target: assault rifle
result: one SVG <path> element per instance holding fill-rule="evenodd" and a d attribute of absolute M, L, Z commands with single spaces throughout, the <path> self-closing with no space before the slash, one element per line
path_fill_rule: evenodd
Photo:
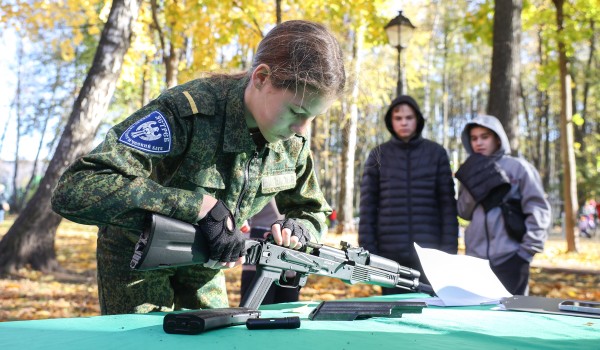
<path fill-rule="evenodd" d="M 310 274 L 333 277 L 349 284 L 363 283 L 385 287 L 397 287 L 412 291 L 424 292 L 429 294 L 433 292 L 430 286 L 419 282 L 420 272 L 400 265 L 395 261 L 372 254 L 360 247 L 354 247 L 343 241 L 340 249 L 310 242 L 306 244 L 308 252 L 290 249 L 273 243 L 267 240 L 255 239 L 247 239 L 245 245 L 247 253 L 246 264 L 256 265 L 256 274 L 249 290 L 242 298 L 240 306 L 257 310 L 273 282 L 285 287 L 293 287 L 304 286 Z M 150 223 L 145 229 L 136 245 L 130 268 L 137 270 L 149 270 L 205 263 L 209 260 L 208 242 L 198 226 L 156 214 L 152 214 Z M 288 270 L 297 272 L 295 277 L 289 281 L 284 273 Z"/>

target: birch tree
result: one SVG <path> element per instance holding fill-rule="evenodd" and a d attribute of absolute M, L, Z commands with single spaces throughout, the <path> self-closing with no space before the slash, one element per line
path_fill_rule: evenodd
<path fill-rule="evenodd" d="M 51 210 L 50 203 L 51 193 L 61 175 L 70 163 L 90 149 L 102 116 L 108 108 L 108 104 L 114 92 L 116 83 L 121 70 L 123 59 L 130 45 L 132 33 L 132 26 L 137 16 L 140 0 L 114 0 L 106 23 L 102 31 L 99 44 L 95 54 L 94 60 L 72 109 L 68 122 L 52 159 L 37 191 L 7 233 L 0 242 L 0 273 L 13 273 L 20 268 L 29 265 L 34 269 L 49 271 L 61 270 L 56 258 L 54 243 L 57 228 L 62 218 Z"/>

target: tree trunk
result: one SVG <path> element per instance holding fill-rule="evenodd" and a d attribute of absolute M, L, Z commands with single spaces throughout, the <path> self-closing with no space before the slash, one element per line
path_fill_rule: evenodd
<path fill-rule="evenodd" d="M 535 143 L 535 149 L 537 154 L 533 165 L 538 169 L 543 180 L 547 177 L 547 171 L 548 163 L 543 162 L 542 142 L 545 129 L 544 129 L 546 118 L 547 116 L 543 114 L 544 106 L 544 96 L 547 94 L 539 88 L 536 88 L 535 107 L 533 117 L 538 120 L 538 131 Z M 542 42 L 541 31 L 538 31 L 537 36 L 537 49 L 539 64 L 541 65 L 545 64 L 543 47 Z"/>
<path fill-rule="evenodd" d="M 533 123 L 534 121 L 530 120 L 530 116 L 528 106 L 528 100 L 527 96 L 523 87 L 522 81 L 519 81 L 519 95 L 522 105 L 526 127 L 527 133 L 525 133 L 529 135 L 529 142 L 526 143 L 526 152 L 524 152 L 527 158 L 530 159 L 533 164 L 536 164 L 538 161 L 537 154 L 535 151 L 535 142 L 534 133 L 538 128 L 539 122 L 534 130 Z"/>
<path fill-rule="evenodd" d="M 327 199 L 332 207 L 336 209 L 337 205 L 334 195 L 333 186 L 335 177 L 332 173 L 332 168 L 335 169 L 336 168 L 330 166 L 333 160 L 331 156 L 332 155 L 331 148 L 331 143 L 332 137 L 324 138 L 323 142 L 319 142 L 322 146 L 322 150 L 321 157 L 323 158 L 321 162 L 321 168 L 325 171 L 322 173 L 326 174 L 324 181 L 325 186 L 324 191 Z M 330 124 L 331 126 L 330 114 L 328 113 L 321 118 L 323 134 L 321 135 L 331 135 L 331 131 Z M 314 138 L 313 143 L 314 145 Z"/>
<path fill-rule="evenodd" d="M 577 213 L 577 189 L 575 173 L 575 160 L 573 142 L 573 126 L 571 106 L 570 83 L 567 66 L 566 48 L 563 40 L 563 32 L 564 28 L 563 24 L 564 16 L 563 10 L 564 0 L 552 0 L 556 7 L 557 35 L 559 58 L 560 84 L 561 104 L 560 120 L 561 140 L 561 150 L 563 170 L 563 191 L 564 201 L 565 225 L 568 252 L 577 252 L 577 242 L 575 238 L 575 220 Z"/>
<path fill-rule="evenodd" d="M 585 130 L 585 126 L 587 122 L 587 112 L 588 108 L 587 108 L 591 85 L 591 80 L 588 74 L 593 71 L 593 66 L 595 55 L 596 47 L 595 42 L 596 38 L 596 34 L 595 21 L 592 19 L 590 23 L 591 34 L 589 46 L 589 54 L 588 59 L 586 64 L 585 73 L 586 78 L 584 80 L 582 108 L 581 116 L 582 116 L 584 123 L 582 128 Z"/>
<path fill-rule="evenodd" d="M 45 111 L 45 116 L 43 120 L 43 126 L 40 131 L 41 136 L 38 144 L 36 154 L 33 163 L 33 168 L 31 172 L 31 175 L 23 191 L 23 201 L 25 201 L 30 191 L 37 176 L 36 175 L 38 171 L 38 165 L 41 152 L 44 146 L 44 137 L 46 133 L 50 119 L 55 114 L 56 102 L 56 94 L 57 90 L 61 84 L 61 80 L 62 66 L 59 66 L 56 72 L 56 76 L 54 82 L 52 86 L 52 93 L 49 99 L 52 102 Z"/>
<path fill-rule="evenodd" d="M 551 135 L 550 127 L 550 123 L 549 104 L 550 104 L 548 95 L 546 92 L 544 95 L 544 112 L 542 113 L 544 120 L 544 141 L 543 146 L 544 166 L 541 171 L 542 177 L 543 189 L 548 189 L 549 188 L 552 171 L 550 166 L 551 162 L 550 157 L 550 133 Z"/>
<path fill-rule="evenodd" d="M 23 127 L 22 126 L 24 112 L 21 103 L 22 95 L 22 77 L 21 73 L 23 69 L 23 59 L 24 53 L 22 36 L 18 43 L 18 58 L 17 79 L 17 83 L 14 104 L 17 128 L 16 127 L 15 154 L 15 161 L 13 171 L 13 176 L 12 181 L 13 191 L 11 195 L 11 200 L 12 212 L 19 213 L 22 208 L 22 201 L 19 195 L 19 186 L 18 181 L 19 165 L 20 161 L 19 157 L 20 151 L 20 145 Z"/>
<path fill-rule="evenodd" d="M 593 89 L 592 84 L 592 80 L 591 78 L 594 66 L 596 47 L 595 43 L 597 34 L 596 31 L 595 22 L 592 18 L 590 22 L 591 35 L 589 45 L 589 54 L 585 69 L 585 74 L 582 95 L 581 112 L 581 116 L 583 120 L 583 124 L 581 125 L 581 129 L 584 134 L 581 146 L 582 156 L 586 164 L 593 164 L 595 160 L 595 153 L 586 151 L 586 136 L 594 133 L 590 126 L 593 125 L 591 114 L 588 116 L 588 101 L 590 93 L 590 89 Z"/>
<path fill-rule="evenodd" d="M 178 84 L 178 68 L 180 60 L 180 50 L 175 48 L 173 42 L 171 42 L 169 47 L 169 55 L 165 55 L 163 56 L 165 64 L 166 70 L 166 82 L 167 88 L 172 88 Z"/>
<path fill-rule="evenodd" d="M 281 2 L 281 0 L 275 0 L 276 4 L 276 25 L 281 24 L 282 20 Z"/>
<path fill-rule="evenodd" d="M 149 103 L 150 99 L 150 94 L 151 86 L 150 81 L 151 77 L 150 58 L 147 56 L 145 56 L 145 61 L 144 66 L 142 70 L 141 95 L 141 106 L 144 106 Z"/>
<path fill-rule="evenodd" d="M 520 70 L 521 13 L 522 9 L 522 0 L 506 0 L 504 1 L 495 1 L 493 33 L 493 47 L 490 90 L 487 109 L 487 113 L 498 118 L 504 127 L 511 145 L 512 151 L 517 151 L 519 146 L 518 121 L 518 93 Z"/>
<path fill-rule="evenodd" d="M 355 156 L 357 139 L 358 105 L 361 66 L 362 60 L 361 52 L 364 35 L 365 26 L 360 26 L 356 29 L 355 40 L 353 46 L 353 69 L 352 76 L 354 77 L 349 108 L 350 112 L 343 128 L 342 143 L 342 163 L 340 179 L 340 190 L 338 203 L 340 207 L 338 211 L 338 224 L 336 227 L 336 233 L 352 233 L 356 231 L 353 219 L 354 205 L 354 184 Z"/>
<path fill-rule="evenodd" d="M 182 50 L 176 48 L 173 42 L 171 41 L 167 43 L 166 35 L 162 28 L 158 18 L 158 12 L 161 11 L 156 0 L 152 0 L 151 5 L 153 22 L 153 26 L 157 33 L 160 44 L 162 54 L 163 62 L 165 66 L 165 81 L 168 89 L 169 88 L 176 86 L 178 82 L 178 67 L 182 53 Z"/>
<path fill-rule="evenodd" d="M 432 113 L 431 100 L 431 96 L 435 93 L 431 92 L 435 89 L 432 86 L 432 70 L 434 66 L 434 62 L 436 50 L 436 45 L 435 40 L 430 40 L 428 45 L 426 55 L 427 58 L 426 67 L 423 84 L 424 83 L 423 89 L 424 93 L 423 102 L 423 115 L 427 118 L 433 118 L 435 113 Z M 440 21 L 440 17 L 438 12 L 434 11 L 433 15 L 434 17 L 431 25 L 433 33 L 438 29 L 438 24 Z M 426 124 L 430 131 L 430 135 L 435 135 L 434 126 L 434 122 L 428 122 Z"/>
<path fill-rule="evenodd" d="M 544 189 L 548 189 L 550 186 L 550 181 L 553 170 L 551 169 L 550 130 L 550 119 L 551 117 L 549 113 L 550 102 L 548 93 L 538 88 L 536 95 L 536 109 L 535 116 L 539 121 L 540 129 L 537 141 L 537 151 L 539 154 L 539 164 L 534 164 L 539 171 L 542 179 L 542 184 Z M 537 35 L 538 62 L 540 66 L 545 66 L 547 63 L 547 55 L 544 51 L 543 39 L 541 33 L 541 28 L 540 28 Z"/>
<path fill-rule="evenodd" d="M 1 137 L 0 135 L 0 153 L 1 153 L 4 143 L 10 121 L 11 114 L 9 110 L 9 112 L 6 116 L 6 121 L 3 128 L 2 135 Z"/>
<path fill-rule="evenodd" d="M 0 243 L 0 273 L 12 273 L 28 264 L 34 269 L 46 271 L 60 270 L 54 248 L 55 233 L 62 218 L 51 210 L 50 202 L 52 191 L 61 175 L 69 164 L 89 150 L 100 122 L 107 109 L 121 71 L 123 59 L 130 45 L 133 21 L 137 18 L 140 0 L 113 0 L 108 20 L 103 29 L 94 60 L 74 105 L 65 129 L 39 188 Z"/>
<path fill-rule="evenodd" d="M 571 114 L 575 114 L 578 113 L 577 98 L 578 92 L 577 81 L 572 81 L 577 77 L 577 73 L 573 63 L 574 60 L 572 58 L 567 60 L 567 64 L 568 69 L 567 73 L 571 78 L 570 91 L 569 93 L 571 97 Z M 585 134 L 584 129 L 584 124 L 580 125 L 573 123 L 574 142 L 581 144 L 580 150 L 585 150 L 585 142 L 584 138 Z M 581 156 L 577 158 L 580 158 L 584 155 L 582 153 Z"/>
<path fill-rule="evenodd" d="M 444 36 L 443 58 L 442 79 L 442 136 L 443 138 L 442 145 L 447 151 L 449 142 L 448 139 L 448 125 L 449 105 L 448 101 L 449 87 L 448 79 L 449 80 L 448 64 L 449 44 L 449 35 L 450 35 L 447 31 Z"/>

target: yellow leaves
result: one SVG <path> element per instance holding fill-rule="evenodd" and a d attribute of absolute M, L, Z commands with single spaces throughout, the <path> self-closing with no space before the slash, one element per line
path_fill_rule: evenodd
<path fill-rule="evenodd" d="M 100 315 L 95 275 L 96 227 L 76 224 L 64 219 L 57 232 L 56 243 L 57 255 L 62 267 L 75 272 L 69 280 L 60 274 L 53 275 L 27 269 L 22 269 L 9 279 L 0 279 L 0 321 L 89 316 Z M 545 252 L 536 256 L 531 273 L 530 294 L 534 295 L 561 298 L 600 300 L 600 274 L 579 274 L 553 271 L 535 266 L 544 265 L 566 268 L 600 270 L 600 242 L 590 240 L 580 241 L 580 254 L 565 253 L 564 240 L 552 240 L 547 243 Z M 308 278 L 308 283 L 301 291 L 300 300 L 307 301 L 336 300 L 350 298 L 366 297 L 381 294 L 381 287 L 362 284 L 347 285 L 337 279 L 313 275 Z M 240 277 L 242 269 L 238 268 L 225 270 L 226 281 L 230 305 L 239 305 L 240 297 Z M 328 246 L 337 247 L 340 241 L 357 242 L 356 234 L 345 234 L 339 235 L 329 234 L 325 242 Z M 0 223 L 0 237 L 7 232 L 9 222 Z"/>
<path fill-rule="evenodd" d="M 37 310 L 34 315 L 35 315 L 35 319 L 43 319 L 50 318 L 51 314 L 50 311 L 46 310 Z"/>
<path fill-rule="evenodd" d="M 96 289 L 84 284 L 61 283 L 54 281 L 39 281 L 26 279 L 23 275 L 21 278 L 12 280 L 0 280 L 0 288 L 3 292 L 0 296 L 0 321 L 11 320 L 22 320 L 99 315 L 99 309 Z"/>
<path fill-rule="evenodd" d="M 97 11 L 101 0 L 38 0 L 30 2 L 18 2 L 10 15 L 14 21 L 13 26 L 19 30 L 22 29 L 26 32 L 25 36 L 36 37 L 40 32 L 55 31 L 54 35 L 49 36 L 59 37 L 60 42 L 52 42 L 62 60 L 71 61 L 75 56 L 75 48 L 84 42 L 84 30 L 91 35 L 99 35 L 102 24 L 99 19 Z M 110 3 L 106 10 L 107 15 L 110 8 Z"/>
<path fill-rule="evenodd" d="M 10 281 L 4 285 L 4 292 L 7 293 L 16 293 L 20 291 L 21 285 L 20 284 L 15 282 Z"/>
<path fill-rule="evenodd" d="M 596 270 L 600 271 L 600 242 L 588 240 L 579 240 L 579 253 L 570 253 L 566 252 L 566 243 L 562 240 L 549 240 L 546 245 L 543 253 L 534 255 L 533 266 L 539 266 L 565 268 L 576 268 L 590 270 Z"/>
<path fill-rule="evenodd" d="M 573 115 L 572 118 L 573 123 L 578 126 L 582 126 L 584 123 L 585 122 L 584 119 L 580 113 L 577 113 Z"/>
<path fill-rule="evenodd" d="M 30 19 L 30 23 L 32 24 L 34 31 L 40 30 L 44 30 L 47 28 L 52 29 L 55 27 L 56 21 L 55 15 L 48 15 L 48 13 L 41 11 L 37 11 L 32 14 Z M 48 11 L 50 10 L 45 10 Z"/>
<path fill-rule="evenodd" d="M 577 298 L 579 294 L 578 294 L 577 290 L 576 290 L 572 288 L 568 288 L 566 292 L 569 298 Z"/>
<path fill-rule="evenodd" d="M 74 46 L 78 46 L 79 45 L 83 42 L 84 38 L 83 34 L 79 30 L 75 30 L 73 34 L 72 43 Z"/>
<path fill-rule="evenodd" d="M 235 20 L 242 19 L 244 16 L 244 14 L 242 10 L 236 7 L 237 8 L 233 8 L 229 13 L 229 16 L 231 20 Z"/>
<path fill-rule="evenodd" d="M 567 253 L 565 241 L 553 239 L 547 242 L 544 252 L 535 256 L 532 263 L 530 289 L 531 295 L 539 295 L 548 297 L 593 300 L 600 300 L 600 273 L 600 242 L 590 240 L 580 241 L 580 253 Z M 571 269 L 575 272 L 579 271 L 588 272 L 597 271 L 593 273 L 568 273 Z"/>
<path fill-rule="evenodd" d="M 108 18 L 112 4 L 112 1 L 106 1 L 98 17 L 102 22 L 106 22 L 108 19 Z"/>
<path fill-rule="evenodd" d="M 71 41 L 69 40 L 64 40 L 60 42 L 60 55 L 63 60 L 68 62 L 72 61 L 75 57 L 75 51 Z"/>
<path fill-rule="evenodd" d="M 99 27 L 97 26 L 89 26 L 87 29 L 88 34 L 91 36 L 95 36 L 100 35 L 101 32 Z"/>
<path fill-rule="evenodd" d="M 64 219 L 58 230 L 56 240 L 57 256 L 61 261 L 61 266 L 73 272 L 67 280 L 63 274 L 54 275 L 28 269 L 20 269 L 15 275 L 8 279 L 0 279 L 0 321 L 13 320 L 22 320 L 100 315 L 99 309 L 95 273 L 96 264 L 95 260 L 96 234 L 97 228 L 75 224 Z M 0 227 L 0 238 L 6 231 L 8 227 L 6 220 Z M 70 279 L 72 282 L 63 282 Z"/>
<path fill-rule="evenodd" d="M 141 70 L 144 69 L 143 64 L 139 64 L 142 62 L 142 57 L 139 55 L 144 53 L 142 52 L 129 50 L 128 54 L 125 56 L 120 77 L 120 81 L 119 84 L 126 82 L 135 84 L 136 81 L 141 81 Z"/>
<path fill-rule="evenodd" d="M 337 4 L 335 3 L 330 3 L 328 7 L 329 7 L 329 9 L 335 12 L 339 12 L 341 7 Z"/>

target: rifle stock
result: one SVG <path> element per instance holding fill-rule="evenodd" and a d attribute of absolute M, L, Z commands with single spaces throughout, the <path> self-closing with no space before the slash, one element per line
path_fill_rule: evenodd
<path fill-rule="evenodd" d="M 147 270 L 204 263 L 208 261 L 208 245 L 204 235 L 200 234 L 197 226 L 156 214 L 152 214 L 149 221 L 141 235 L 136 245 L 130 268 L 138 270 Z"/>
<path fill-rule="evenodd" d="M 431 294 L 431 287 L 419 282 L 420 272 L 400 265 L 395 261 L 372 254 L 360 247 L 354 247 L 342 241 L 342 250 L 308 241 L 307 246 L 311 253 L 291 249 L 262 240 L 248 239 L 245 245 L 247 253 L 247 264 L 257 265 L 257 272 L 247 293 L 243 296 L 240 306 L 257 310 L 273 282 L 281 286 L 293 287 L 304 286 L 309 274 L 314 274 L 336 278 L 350 284 L 360 283 L 399 288 Z M 197 226 L 157 214 L 152 214 L 151 219 L 136 245 L 130 268 L 141 271 L 206 263 L 209 259 L 208 244 L 204 235 Z M 290 281 L 284 276 L 287 270 L 296 272 L 296 277 Z"/>

